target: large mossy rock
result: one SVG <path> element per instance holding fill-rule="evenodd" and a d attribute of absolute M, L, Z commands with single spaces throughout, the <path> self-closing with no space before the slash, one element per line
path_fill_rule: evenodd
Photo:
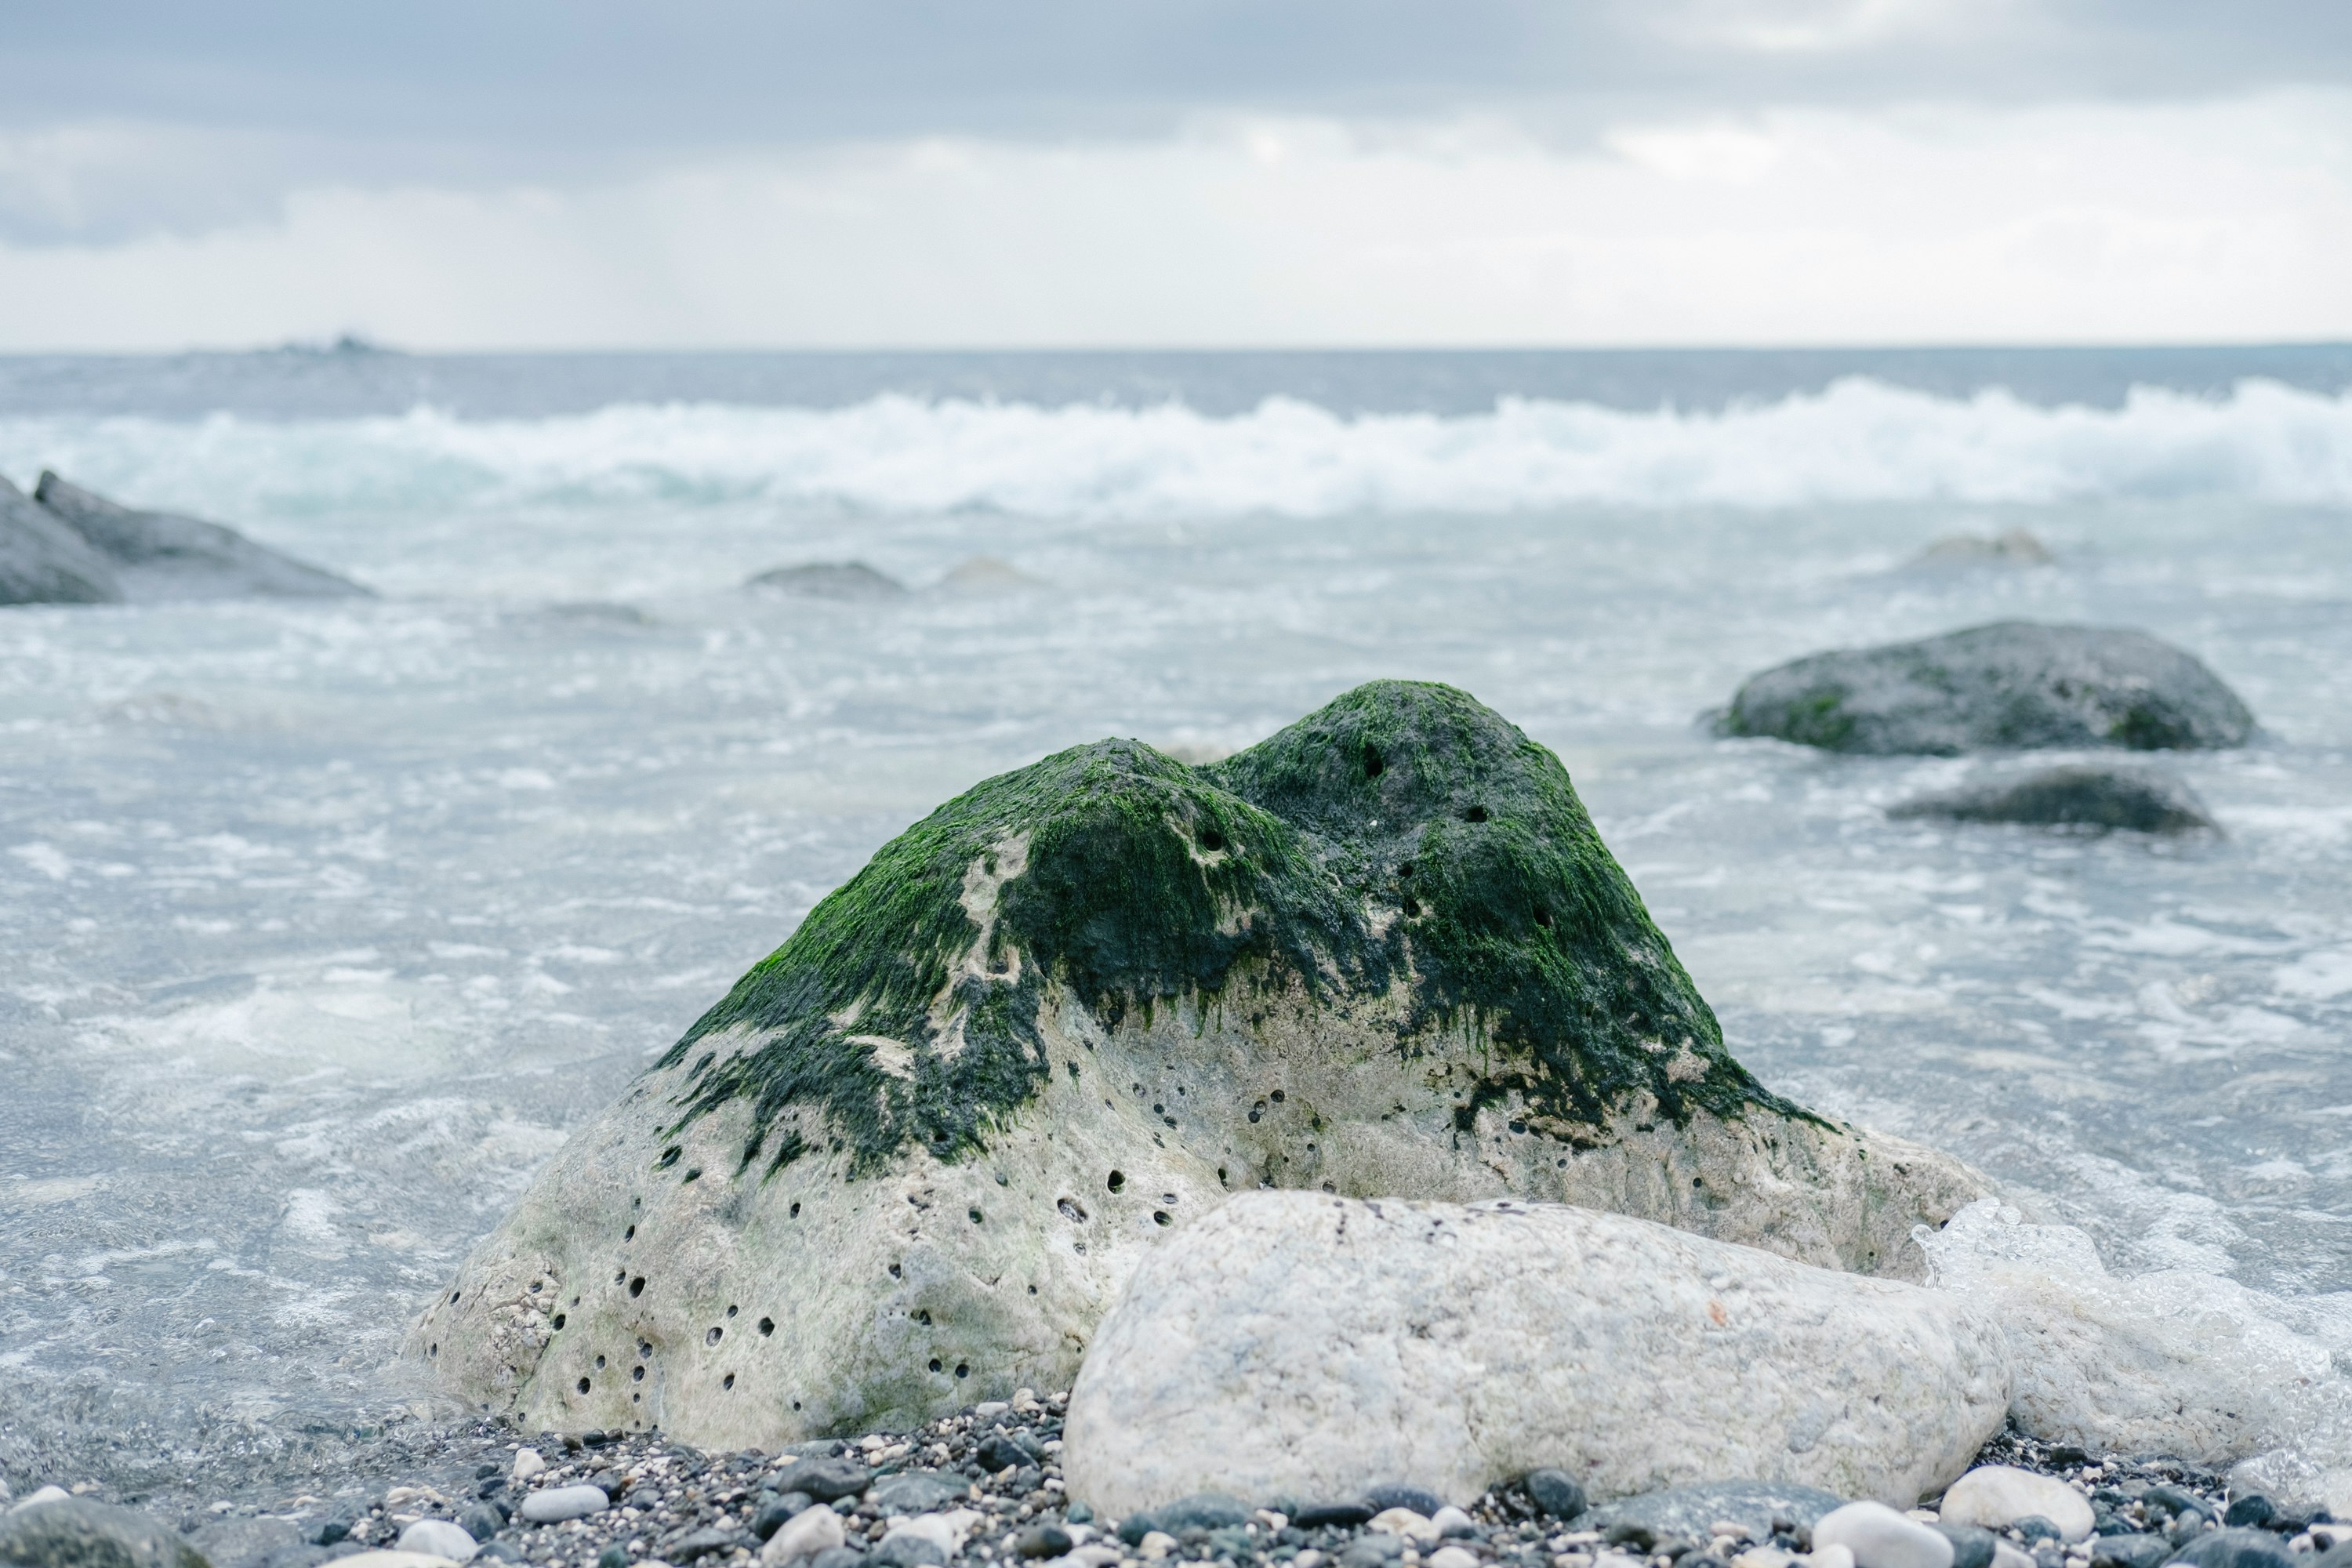
<path fill-rule="evenodd" d="M 63 521 L 0 477 L 0 605 L 32 604 L 90 604 L 121 602 L 125 596 L 111 564 Z"/>
<path fill-rule="evenodd" d="M 1757 675 L 1742 685 L 1719 723 L 1727 735 L 1772 737 L 1845 753 L 1952 755 L 1983 750 L 2095 747 L 2179 750 L 2239 746 L 2251 737 L 2255 722 L 2244 703 L 2196 657 L 2136 630 L 2006 622 L 1901 644 L 1815 654 Z"/>
<path fill-rule="evenodd" d="M 420 1321 L 411 1344 L 457 1394 L 540 1428 L 660 1426 L 698 1444 L 761 1444 L 920 1418 L 1021 1385 L 1066 1386 L 1101 1316 L 1148 1247 L 1238 1190 L 1269 1186 L 1455 1201 L 1524 1195 L 1633 1214 L 1833 1268 L 1916 1273 L 1908 1234 L 1979 1195 L 1980 1181 L 1945 1156 L 1822 1120 L 1763 1089 L 1725 1050 L 1717 1024 L 1594 830 L 1558 759 L 1465 694 L 1443 686 L 1387 682 L 1362 687 L 1254 748 L 1197 769 L 1134 742 L 1103 741 L 983 783 L 888 843 L 554 1161 Z"/>
<path fill-rule="evenodd" d="M 36 491 L 36 500 L 110 563 L 124 596 L 135 602 L 261 597 L 372 597 L 371 590 L 325 570 L 259 544 L 225 525 L 176 514 L 130 509 L 44 471 Z"/>

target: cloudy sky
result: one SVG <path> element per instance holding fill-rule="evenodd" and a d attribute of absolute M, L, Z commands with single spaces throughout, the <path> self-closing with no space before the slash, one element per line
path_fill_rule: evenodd
<path fill-rule="evenodd" d="M 2308 0 L 81 0 L 74 5 L 7 5 L 0 69 L 0 349 L 236 347 L 356 332 L 410 348 L 2242 342 L 2352 336 L 2352 5 Z"/>

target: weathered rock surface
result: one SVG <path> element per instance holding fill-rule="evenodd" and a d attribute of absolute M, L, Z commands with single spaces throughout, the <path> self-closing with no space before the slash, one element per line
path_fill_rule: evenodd
<path fill-rule="evenodd" d="M 2021 778 L 1991 781 L 1912 800 L 1890 808 L 1889 816 L 2173 834 L 2219 830 L 2206 805 L 2183 782 L 2144 769 L 2068 766 L 2041 771 Z"/>
<path fill-rule="evenodd" d="M 1759 1477 L 1907 1506 L 1957 1477 L 2007 1418 L 2011 1379 L 2000 1327 L 1966 1300 L 1922 1287 L 1843 1274 L 1622 1215 L 1507 1200 L 1467 1206 L 1347 1199 L 1306 1192 L 1241 1194 L 1148 1257 L 1098 1332 L 1072 1392 L 1062 1457 L 1071 1496 L 1114 1515 L 1211 1488 L 1245 1497 L 1345 1495 L 1375 1478 L 1394 1478 L 1458 1503 L 1540 1466 L 1567 1471 L 1594 1498 L 1621 1497 L 1727 1475 Z"/>
<path fill-rule="evenodd" d="M 205 1558 L 182 1540 L 178 1532 L 142 1513 L 83 1499 L 70 1498 L 16 1508 L 0 1516 L 0 1562 L 29 1568 L 208 1568 Z"/>
<path fill-rule="evenodd" d="M 1063 1386 L 1137 1261 L 1231 1192 L 1267 1185 L 1465 1201 L 1512 1194 L 1632 1213 L 1825 1265 L 1885 1273 L 1919 1267 L 1907 1236 L 1980 1194 L 1980 1179 L 1943 1155 L 1819 1119 L 1763 1089 L 1725 1050 L 1717 1023 L 1594 830 L 1558 759 L 1463 692 L 1387 681 L 1362 688 L 1254 748 L 1196 769 L 1132 742 L 1100 742 L 982 784 L 885 847 L 555 1160 L 420 1321 L 410 1344 L 463 1396 L 541 1429 L 653 1426 L 701 1445 L 777 1445 L 820 1433 L 905 1423 L 1023 1385 Z"/>
<path fill-rule="evenodd" d="M 1773 737 L 1843 752 L 1954 754 L 1980 750 L 2115 746 L 2137 750 L 2231 747 L 2244 744 L 2253 731 L 2253 718 L 2237 696 L 2195 657 L 2139 631 L 2009 621 L 1900 645 L 1814 654 L 1753 677 L 1741 687 L 1718 725 L 1728 735 Z"/>
<path fill-rule="evenodd" d="M 224 525 L 171 513 L 130 509 L 68 483 L 51 471 L 42 473 L 35 498 L 111 563 L 125 597 L 135 602 L 261 597 L 368 597 L 371 591 L 341 576 L 257 543 Z"/>
<path fill-rule="evenodd" d="M 96 604 L 121 602 L 125 595 L 111 564 L 70 526 L 0 477 L 0 605 L 45 603 Z"/>
<path fill-rule="evenodd" d="M 851 601 L 905 598 L 909 592 L 904 584 L 864 563 L 852 561 L 841 563 L 813 563 L 774 569 L 751 577 L 745 586 L 803 597 Z"/>

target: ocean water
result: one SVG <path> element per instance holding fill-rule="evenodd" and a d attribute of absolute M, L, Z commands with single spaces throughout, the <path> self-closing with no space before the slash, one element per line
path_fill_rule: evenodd
<path fill-rule="evenodd" d="M 0 472 L 26 486 L 44 466 L 119 498 L 211 515 L 379 588 L 380 602 L 0 609 L 0 1477 L 141 1491 L 254 1489 L 448 1415 L 390 1357 L 408 1318 L 562 1141 L 881 842 L 975 779 L 1110 733 L 1207 754 L 1253 742 L 1362 679 L 1391 676 L 1454 681 L 1554 748 L 1746 1063 L 1800 1100 L 1954 1150 L 2000 1180 L 2030 1227 L 1988 1242 L 2188 1318 L 2216 1376 L 2295 1377 L 2273 1436 L 2339 1460 L 2352 1329 L 2352 352 L 2321 349 L 1803 354 L 689 356 L 436 360 L 361 352 L 0 362 Z M 2264 728 L 2244 752 L 2161 759 L 2210 804 L 2226 835 L 2175 844 L 1888 820 L 1888 804 L 2025 760 L 1852 759 L 1713 736 L 1696 721 L 1751 671 L 1817 648 L 1922 635 L 2010 616 L 2142 626 L 2194 650 L 2247 698 Z M 862 559 L 918 590 L 892 604 L 814 604 L 742 589 L 770 566 Z M 1937 537 L 2021 527 L 2053 552 L 2048 566 L 1933 570 L 1912 562 Z M 978 555 L 1020 574 L 959 588 L 949 572 Z"/>

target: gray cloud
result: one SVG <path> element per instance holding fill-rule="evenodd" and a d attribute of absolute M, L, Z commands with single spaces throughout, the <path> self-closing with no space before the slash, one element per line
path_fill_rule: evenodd
<path fill-rule="evenodd" d="M 661 5 L 610 0 L 415 0 L 404 5 L 322 5 L 292 0 L 86 0 L 79 5 L 16 8 L 0 53 L 0 234 L 21 241 L 102 240 L 152 229 L 194 229 L 264 216 L 295 184 L 593 179 L 692 151 L 941 133 L 1018 137 L 1152 136 L 1199 110 L 1231 108 L 1379 117 L 1501 108 L 1571 141 L 1612 116 L 1815 102 L 1853 105 L 1927 98 L 2003 101 L 2195 96 L 2352 79 L 2352 7 L 2273 0 L 1010 0 L 982 5 L 957 0 L 676 0 Z"/>

